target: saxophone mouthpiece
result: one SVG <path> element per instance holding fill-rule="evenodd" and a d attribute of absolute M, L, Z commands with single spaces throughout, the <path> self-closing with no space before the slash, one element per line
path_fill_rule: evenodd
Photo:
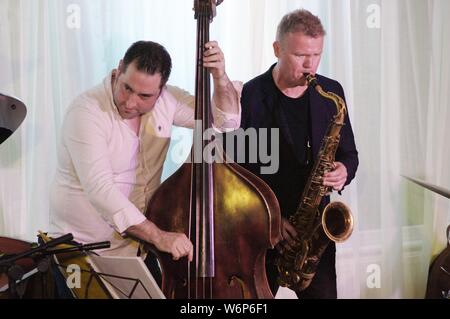
<path fill-rule="evenodd" d="M 304 73 L 304 77 L 306 78 L 308 85 L 313 87 L 314 89 L 318 84 L 317 80 L 315 76 L 309 73 Z"/>

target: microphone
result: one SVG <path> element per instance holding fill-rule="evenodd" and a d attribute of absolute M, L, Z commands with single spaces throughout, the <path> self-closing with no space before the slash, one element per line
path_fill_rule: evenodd
<path fill-rule="evenodd" d="M 75 246 L 71 247 L 64 248 L 58 249 L 50 249 L 43 253 L 46 255 L 51 255 L 65 253 L 69 253 L 79 251 L 85 251 L 98 249 L 107 248 L 111 247 L 111 243 L 108 241 L 101 241 L 101 242 L 85 244 L 76 244 Z"/>
<path fill-rule="evenodd" d="M 61 236 L 50 241 L 45 244 L 47 248 L 55 246 L 61 244 L 69 242 L 73 240 L 73 235 L 70 233 L 67 234 L 62 236 Z"/>
<path fill-rule="evenodd" d="M 46 250 L 47 248 L 55 246 L 59 244 L 61 244 L 69 242 L 73 239 L 73 235 L 70 233 L 67 234 L 52 240 L 44 244 L 38 246 L 27 251 L 17 254 L 0 257 L 0 266 L 3 265 L 9 264 L 14 262 L 17 260 L 28 257 L 32 255 Z"/>
<path fill-rule="evenodd" d="M 82 249 L 85 250 L 92 250 L 106 248 L 110 248 L 111 245 L 109 241 L 102 241 L 104 242 L 99 242 L 82 245 Z"/>
<path fill-rule="evenodd" d="M 109 248 L 111 245 L 109 241 L 105 241 L 101 242 L 98 242 L 86 244 L 79 244 L 72 247 L 70 247 L 59 249 L 49 250 L 44 253 L 46 254 L 55 254 L 72 252 L 83 251 L 87 251 L 106 248 Z"/>

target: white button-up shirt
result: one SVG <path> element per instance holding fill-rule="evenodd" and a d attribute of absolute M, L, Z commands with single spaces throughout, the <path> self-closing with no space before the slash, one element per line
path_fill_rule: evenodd
<path fill-rule="evenodd" d="M 110 241 L 112 247 L 101 252 L 106 255 L 136 256 L 138 243 L 123 234 L 128 227 L 142 223 L 146 219 L 143 214 L 146 204 L 160 184 L 163 165 L 168 149 L 173 125 L 191 128 L 194 126 L 194 97 L 187 92 L 172 86 L 166 86 L 157 101 L 153 110 L 142 116 L 138 137 L 119 114 L 113 101 L 110 73 L 101 84 L 76 98 L 67 111 L 63 124 L 61 140 L 58 149 L 58 165 L 50 196 L 50 230 L 53 237 L 72 232 L 76 241 L 84 243 L 103 241 Z M 239 128 L 240 123 L 240 109 L 238 114 L 226 113 L 215 107 L 213 102 L 214 126 L 222 131 Z M 239 98 L 242 86 L 240 82 L 234 82 Z"/>

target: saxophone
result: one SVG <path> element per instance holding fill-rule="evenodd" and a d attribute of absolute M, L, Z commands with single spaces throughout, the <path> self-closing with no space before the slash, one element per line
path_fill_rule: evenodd
<path fill-rule="evenodd" d="M 337 109 L 337 113 L 333 118 L 329 125 L 310 175 L 303 192 L 300 203 L 295 213 L 289 217 L 289 221 L 294 227 L 298 235 L 290 249 L 284 249 L 276 261 L 276 265 L 279 273 L 278 282 L 280 286 L 287 287 L 297 292 L 304 290 L 309 286 L 314 276 L 321 257 L 330 241 L 340 242 L 344 241 L 351 235 L 353 228 L 353 218 L 350 210 L 343 202 L 332 202 L 327 205 L 321 214 L 319 208 L 322 198 L 330 191 L 330 187 L 322 185 L 322 178 L 325 173 L 333 169 L 336 151 L 340 140 L 340 131 L 343 125 L 346 112 L 346 106 L 344 100 L 339 96 L 331 92 L 324 92 L 314 76 L 310 74 L 305 74 L 308 85 L 313 87 L 322 96 L 333 101 Z"/>

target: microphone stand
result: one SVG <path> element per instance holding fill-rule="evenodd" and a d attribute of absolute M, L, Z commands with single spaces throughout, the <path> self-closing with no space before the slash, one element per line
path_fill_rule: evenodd
<path fill-rule="evenodd" d="M 6 273 L 8 277 L 8 287 L 10 298 L 16 299 L 23 297 L 25 290 L 18 286 L 18 282 L 20 283 L 25 272 L 21 266 L 15 263 L 16 261 L 25 258 L 40 259 L 36 267 L 41 274 L 45 274 L 50 269 L 50 260 L 49 256 L 55 254 L 80 251 L 86 251 L 110 247 L 110 242 L 108 241 L 88 244 L 79 244 L 71 247 L 60 249 L 50 249 L 57 245 L 71 242 L 73 239 L 73 234 L 67 234 L 49 241 L 27 251 L 18 254 L 4 255 L 0 257 L 0 273 Z M 43 280 L 43 295 L 45 295 L 44 291 L 47 284 L 44 276 L 42 276 Z"/>

